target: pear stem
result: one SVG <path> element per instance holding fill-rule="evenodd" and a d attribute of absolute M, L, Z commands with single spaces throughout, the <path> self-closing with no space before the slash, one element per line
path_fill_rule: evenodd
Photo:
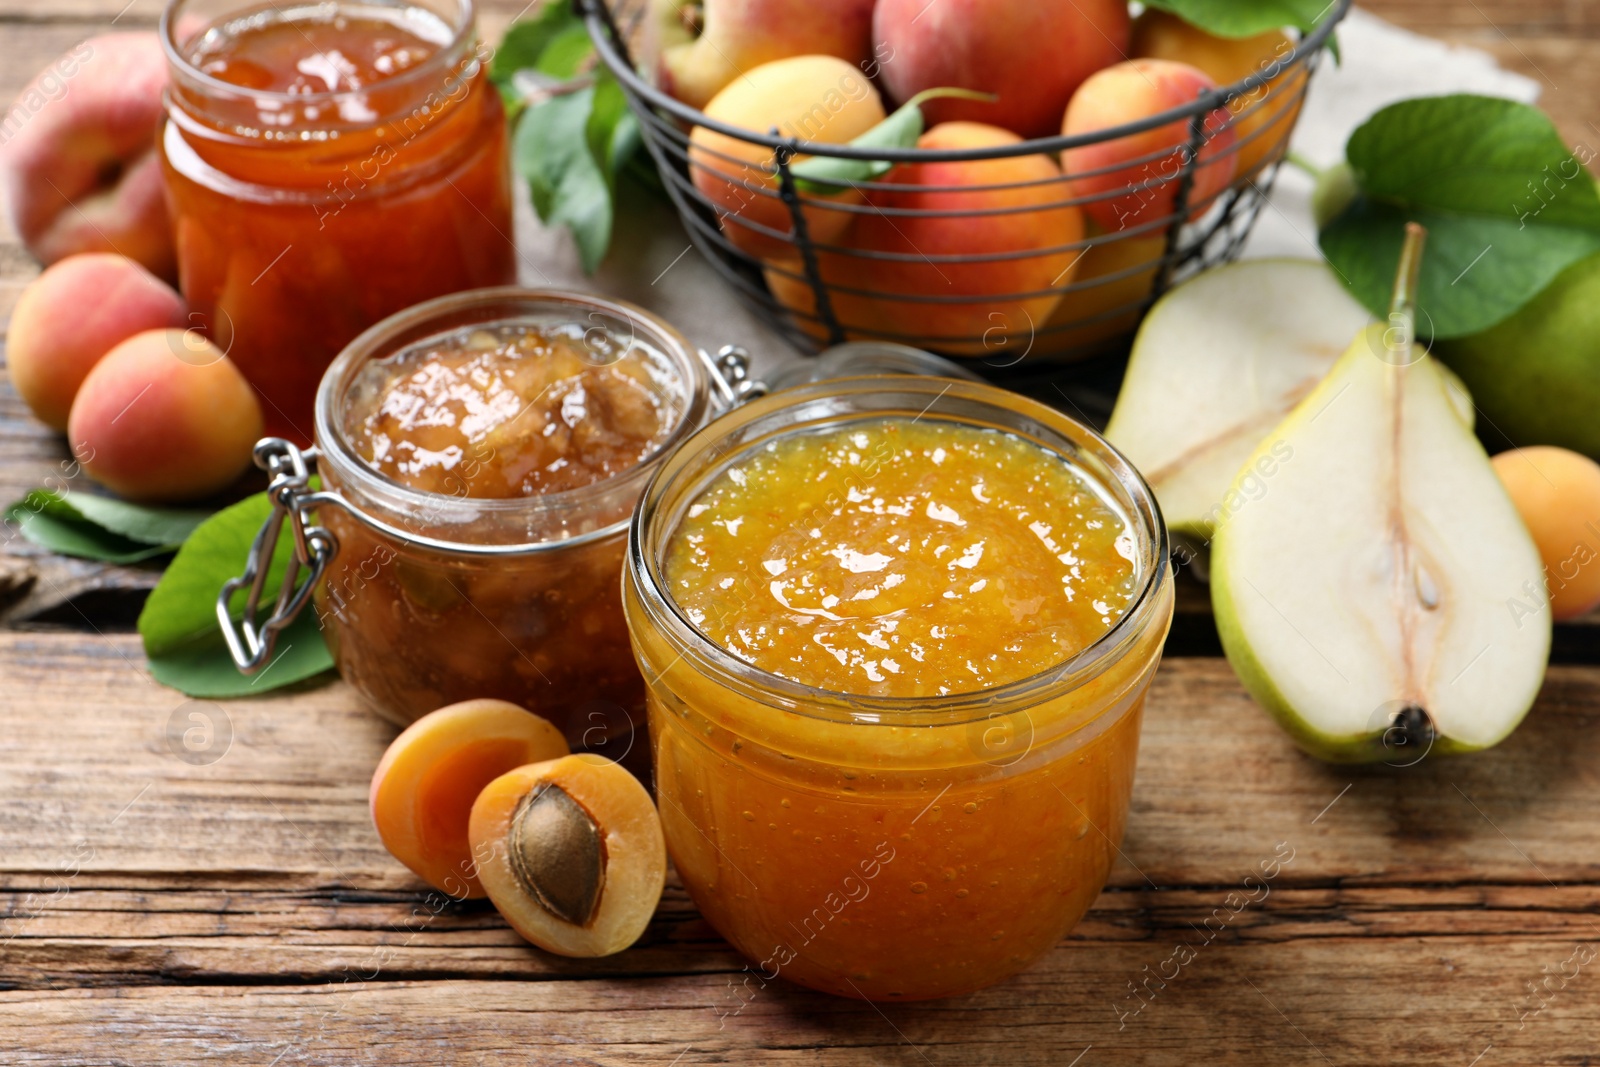
<path fill-rule="evenodd" d="M 1385 336 L 1393 355 L 1397 356 L 1399 366 L 1410 363 L 1410 351 L 1415 339 L 1415 321 L 1422 259 L 1427 233 L 1423 226 L 1413 221 L 1406 224 L 1404 240 L 1397 265 L 1388 318 L 1390 327 Z"/>

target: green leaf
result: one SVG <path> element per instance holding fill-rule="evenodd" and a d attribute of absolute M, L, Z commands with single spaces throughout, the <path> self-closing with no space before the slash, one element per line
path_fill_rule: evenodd
<path fill-rule="evenodd" d="M 881 122 L 849 142 L 850 147 L 903 149 L 915 146 L 926 126 L 921 104 L 931 99 L 952 97 L 972 100 L 993 101 L 997 98 L 992 94 L 952 87 L 939 87 L 919 92 Z M 791 167 L 798 190 L 829 195 L 854 182 L 872 180 L 888 172 L 894 165 L 888 161 L 814 156 Z"/>
<path fill-rule="evenodd" d="M 519 122 L 512 147 L 517 170 L 528 180 L 533 206 L 546 225 L 564 225 L 574 234 L 584 271 L 592 274 L 610 245 L 613 224 L 616 175 L 639 146 L 639 128 L 620 85 L 602 71 L 593 85 L 548 99 L 528 108 Z"/>
<path fill-rule="evenodd" d="M 513 79 L 519 71 L 530 69 L 564 81 L 573 77 L 592 53 L 592 45 L 582 21 L 566 0 L 548 0 L 535 17 L 512 24 L 507 31 L 490 64 L 489 78 L 508 99 L 515 101 L 519 98 L 513 87 Z"/>
<path fill-rule="evenodd" d="M 268 494 L 260 492 L 207 518 L 188 538 L 145 603 L 137 624 L 154 677 L 192 696 L 213 698 L 253 695 L 299 681 L 328 669 L 333 662 L 324 642 L 314 610 L 309 609 L 280 634 L 270 664 L 254 676 L 243 675 L 235 668 L 218 627 L 215 602 L 224 582 L 241 574 L 256 535 L 273 510 Z M 261 600 L 267 605 L 276 596 L 294 548 L 288 529 L 284 529 L 275 548 Z M 246 591 L 240 590 L 232 603 L 236 619 L 241 612 Z"/>
<path fill-rule="evenodd" d="M 208 515 L 205 511 L 149 507 L 84 492 L 62 494 L 52 490 L 35 489 L 7 509 L 4 517 L 16 524 L 27 539 L 57 553 L 114 563 L 133 563 L 174 551 Z"/>
<path fill-rule="evenodd" d="M 1352 292 L 1376 316 L 1386 314 L 1405 221 L 1417 221 L 1429 229 L 1428 247 L 1420 282 L 1420 332 L 1440 339 L 1476 334 L 1514 314 L 1574 262 L 1600 250 L 1600 191 L 1584 166 L 1563 143 L 1549 118 L 1535 108 L 1509 100 L 1471 95 L 1453 95 L 1404 101 L 1380 110 L 1352 134 L 1346 152 L 1359 191 L 1348 207 L 1321 230 L 1320 247 Z"/>
<path fill-rule="evenodd" d="M 257 695 L 311 678 L 332 668 L 335 664 L 323 638 L 315 614 L 308 611 L 278 635 L 273 657 L 261 671 L 249 676 L 239 673 L 224 645 L 189 645 L 164 654 L 149 656 L 150 671 L 156 680 L 193 697 L 216 699 Z"/>
<path fill-rule="evenodd" d="M 1146 6 L 1168 12 L 1213 35 L 1230 38 L 1242 38 L 1289 26 L 1305 31 L 1313 29 L 1332 9 L 1331 0 L 1146 0 Z"/>

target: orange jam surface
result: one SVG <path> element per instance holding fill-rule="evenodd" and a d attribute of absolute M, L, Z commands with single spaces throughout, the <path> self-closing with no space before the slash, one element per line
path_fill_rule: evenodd
<path fill-rule="evenodd" d="M 586 335 L 581 326 L 538 326 L 520 324 L 481 329 L 411 348 L 387 359 L 367 363 L 352 386 L 345 426 L 353 447 L 375 469 L 398 482 L 423 491 L 478 497 L 505 498 L 559 492 L 589 485 L 634 468 L 656 451 L 673 426 L 658 368 L 648 361 L 623 358 L 622 348 L 596 330 Z"/>
<path fill-rule="evenodd" d="M 362 89 L 406 71 L 433 56 L 452 39 L 451 28 L 431 12 L 415 7 L 394 8 L 370 6 L 347 10 L 329 5 L 320 9 L 313 6 L 305 16 L 288 20 L 271 7 L 249 11 L 208 29 L 190 48 L 189 61 L 204 73 L 234 85 L 271 92 L 300 93 L 342 92 Z"/>
<path fill-rule="evenodd" d="M 1134 590 L 1133 544 L 1124 518 L 1067 462 L 1018 436 L 953 423 L 892 418 L 774 440 L 721 473 L 691 505 L 669 548 L 665 570 L 671 593 L 696 627 L 717 644 L 763 670 L 828 691 L 888 697 L 945 695 L 995 687 L 1046 671 L 1091 644 L 1124 613 Z"/>

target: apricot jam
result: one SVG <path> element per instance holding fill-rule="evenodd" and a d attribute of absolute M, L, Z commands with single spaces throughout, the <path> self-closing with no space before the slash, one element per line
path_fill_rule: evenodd
<path fill-rule="evenodd" d="M 392 313 L 437 295 L 516 280 L 504 110 L 479 55 L 470 0 L 241 6 L 234 0 L 175 0 L 162 20 L 171 80 L 160 146 L 178 253 L 181 288 L 199 325 L 230 355 L 262 397 L 268 432 L 302 443 L 309 442 L 316 385 L 333 357 L 360 332 Z"/>
<path fill-rule="evenodd" d="M 635 649 L 647 680 L 658 799 L 669 849 L 685 886 L 708 920 L 753 962 L 725 1010 L 779 976 L 840 996 L 916 1000 L 965 992 L 1002 980 L 1050 949 L 1084 915 L 1106 880 L 1127 819 L 1143 700 L 1173 610 L 1162 529 L 1144 484 L 1109 446 L 1063 415 L 989 386 L 925 379 L 859 379 L 786 390 L 720 419 L 666 462 L 638 512 L 623 592 Z"/>
<path fill-rule="evenodd" d="M 403 725 L 440 706 L 476 698 L 498 698 L 524 707 L 562 727 L 571 745 L 619 758 L 643 720 L 643 684 L 629 646 L 618 590 L 628 516 L 662 451 L 697 427 L 708 405 L 706 380 L 686 342 L 630 307 L 576 295 L 499 288 L 442 298 L 390 319 L 354 342 L 331 368 L 318 400 L 318 469 L 340 506 L 321 506 L 316 517 L 338 540 L 338 552 L 316 594 L 317 609 L 340 672 L 386 716 Z"/>

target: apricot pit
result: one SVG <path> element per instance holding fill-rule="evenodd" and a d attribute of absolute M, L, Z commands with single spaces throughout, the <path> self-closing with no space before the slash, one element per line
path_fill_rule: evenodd
<path fill-rule="evenodd" d="M 666 856 L 659 816 L 645 788 L 622 766 L 593 754 L 579 754 L 516 768 L 483 789 L 472 809 L 469 834 L 480 881 L 495 906 L 518 933 L 536 946 L 557 954 L 578 957 L 610 955 L 633 945 L 648 925 L 664 887 Z"/>

